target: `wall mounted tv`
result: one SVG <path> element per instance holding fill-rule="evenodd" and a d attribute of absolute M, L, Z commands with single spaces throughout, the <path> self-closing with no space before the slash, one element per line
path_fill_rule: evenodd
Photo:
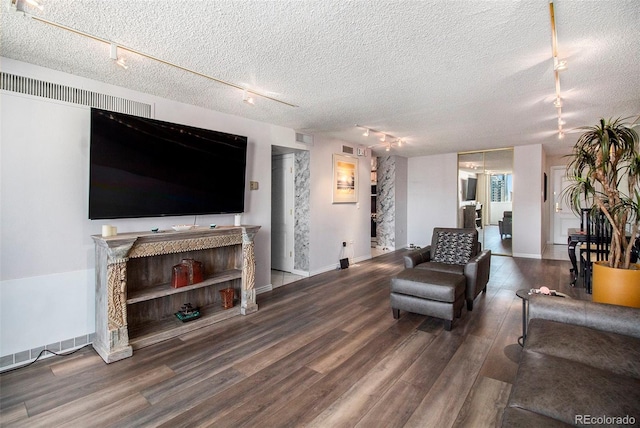
<path fill-rule="evenodd" d="M 244 212 L 247 137 L 91 108 L 89 219 L 103 219 L 232 213 Z"/>

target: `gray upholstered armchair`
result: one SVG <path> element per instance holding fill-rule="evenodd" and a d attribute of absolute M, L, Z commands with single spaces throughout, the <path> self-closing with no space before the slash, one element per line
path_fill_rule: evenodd
<path fill-rule="evenodd" d="M 491 250 L 481 250 L 481 245 L 478 241 L 478 231 L 474 228 L 434 228 L 431 245 L 412 252 L 404 256 L 405 268 L 423 269 L 441 272 L 458 273 L 465 276 L 466 280 L 465 296 L 468 310 L 472 310 L 475 297 L 482 291 L 486 291 L 486 286 L 489 281 Z"/>
<path fill-rule="evenodd" d="M 503 219 L 498 221 L 499 230 L 501 239 L 505 238 L 508 236 L 512 236 L 512 211 L 503 211 Z"/>

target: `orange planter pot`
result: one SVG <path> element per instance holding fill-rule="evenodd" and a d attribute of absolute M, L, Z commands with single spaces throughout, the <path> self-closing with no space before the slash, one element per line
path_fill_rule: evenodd
<path fill-rule="evenodd" d="M 634 269 L 616 269 L 608 267 L 605 262 L 595 262 L 593 268 L 593 290 L 592 300 L 595 302 L 640 308 L 640 264 L 636 264 Z"/>

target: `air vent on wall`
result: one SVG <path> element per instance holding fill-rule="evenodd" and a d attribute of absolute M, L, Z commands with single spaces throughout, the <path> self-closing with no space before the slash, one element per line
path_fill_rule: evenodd
<path fill-rule="evenodd" d="M 354 151 L 353 147 L 345 146 L 343 144 L 342 149 L 342 151 L 343 153 L 352 154 L 354 153 Z"/>
<path fill-rule="evenodd" d="M 296 141 L 296 142 L 301 143 L 312 145 L 313 145 L 313 136 L 297 132 L 295 133 Z"/>
<path fill-rule="evenodd" d="M 13 92 L 35 96 L 97 108 L 101 109 L 144 117 L 151 118 L 151 105 L 118 97 L 40 80 L 12 74 L 0 72 L 0 89 Z"/>

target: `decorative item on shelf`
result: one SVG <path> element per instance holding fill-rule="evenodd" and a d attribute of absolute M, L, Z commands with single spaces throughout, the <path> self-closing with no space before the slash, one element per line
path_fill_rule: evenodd
<path fill-rule="evenodd" d="M 181 308 L 181 310 L 175 313 L 176 317 L 183 322 L 194 320 L 200 317 L 200 312 L 198 308 L 193 308 L 191 303 L 185 303 Z"/>
<path fill-rule="evenodd" d="M 228 309 L 233 307 L 234 305 L 234 300 L 235 290 L 232 288 L 228 288 L 220 290 L 221 298 L 222 305 L 223 309 Z"/>
<path fill-rule="evenodd" d="M 242 214 L 240 213 L 234 215 L 234 226 L 241 226 L 242 220 Z"/>
<path fill-rule="evenodd" d="M 173 230 L 178 231 L 185 231 L 190 230 L 195 227 L 197 227 L 197 225 L 193 225 L 193 224 L 191 225 L 173 225 L 172 228 Z"/>
<path fill-rule="evenodd" d="M 177 288 L 201 282 L 203 281 L 204 274 L 203 263 L 192 259 L 183 259 L 181 263 L 172 267 L 172 280 L 171 284 L 173 288 Z"/>
<path fill-rule="evenodd" d="M 108 237 L 117 235 L 117 227 L 115 226 L 107 225 L 103 225 L 102 228 L 102 237 Z"/>

